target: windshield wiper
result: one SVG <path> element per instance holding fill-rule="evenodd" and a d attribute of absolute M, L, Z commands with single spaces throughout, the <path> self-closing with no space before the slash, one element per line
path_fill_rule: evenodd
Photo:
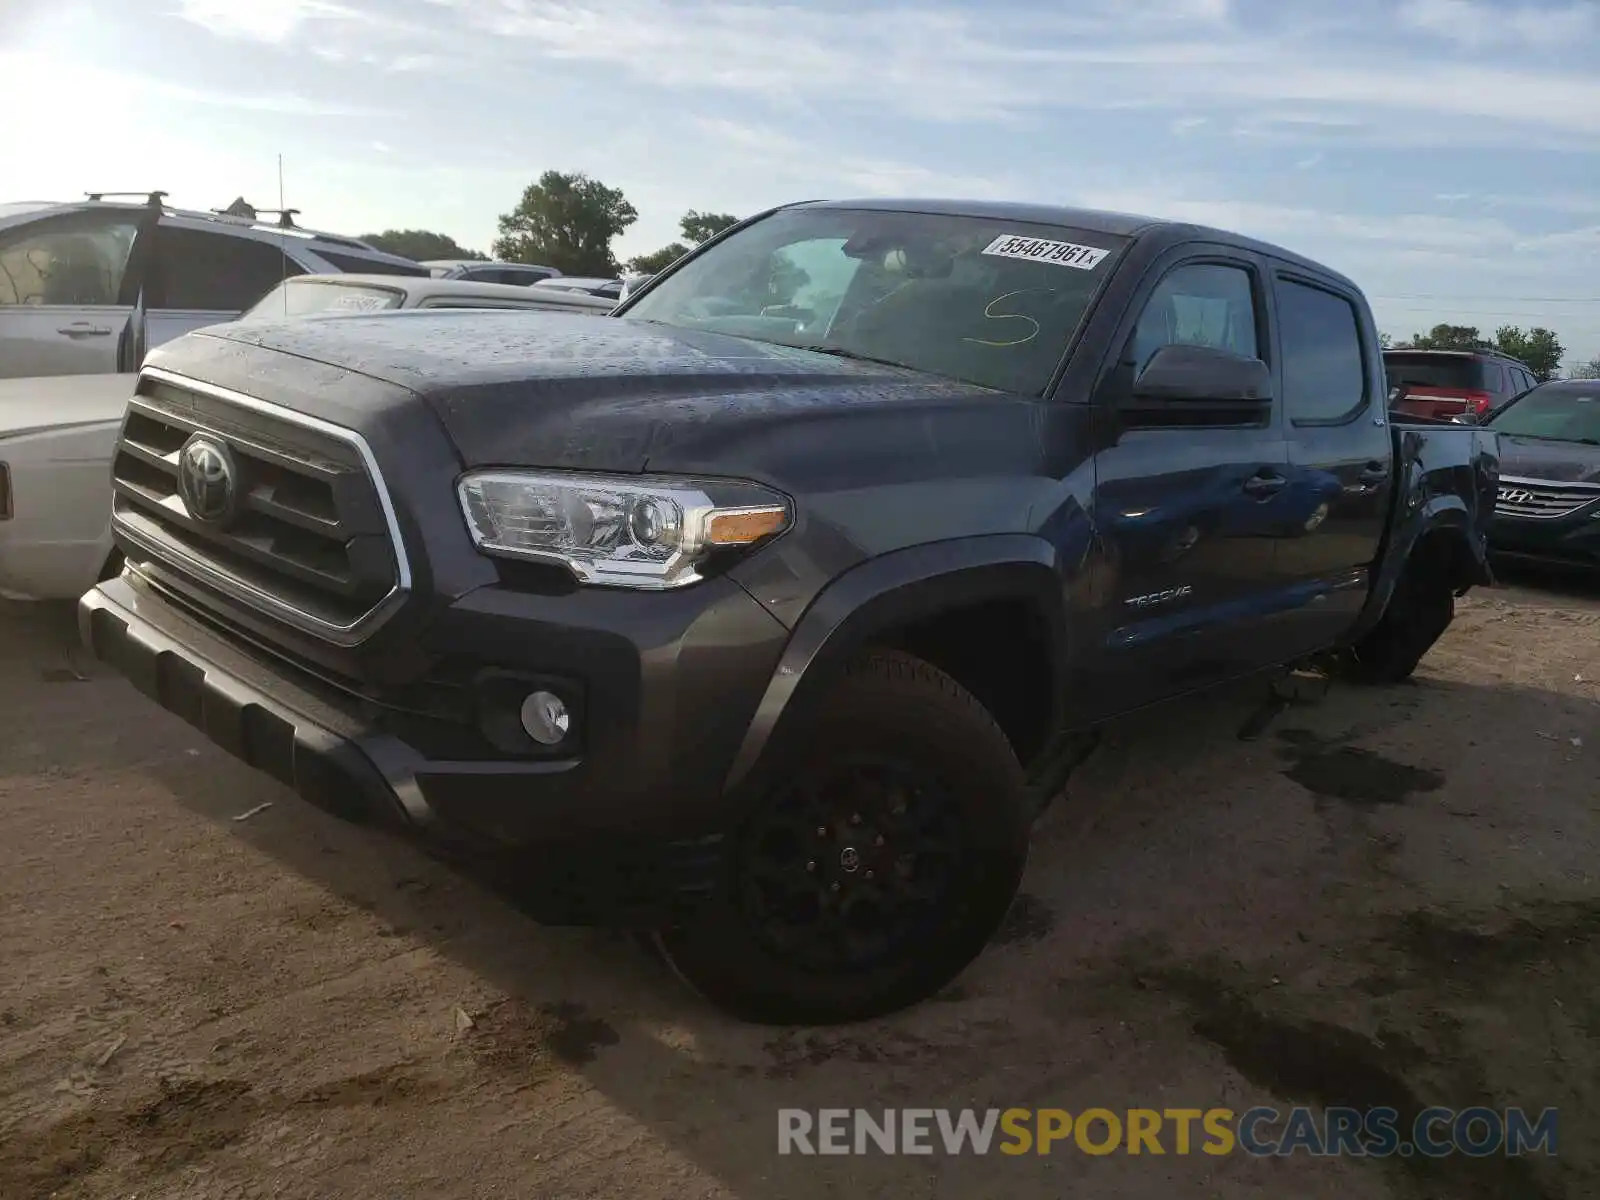
<path fill-rule="evenodd" d="M 799 344 L 780 342 L 775 344 L 785 345 L 793 348 L 850 360 L 894 367 L 914 371 L 919 369 L 902 362 L 868 355 L 840 347 Z"/>

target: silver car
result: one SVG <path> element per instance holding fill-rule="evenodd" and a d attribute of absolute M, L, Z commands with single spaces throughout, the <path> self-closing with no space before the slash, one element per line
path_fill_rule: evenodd
<path fill-rule="evenodd" d="M 287 212 L 276 221 L 171 208 L 164 203 L 163 193 L 153 193 L 142 202 L 97 195 L 74 203 L 0 204 L 0 378 L 103 374 L 137 369 L 135 354 L 194 329 L 232 319 L 286 277 L 351 271 L 427 277 L 427 268 L 354 239 L 301 228 Z"/>

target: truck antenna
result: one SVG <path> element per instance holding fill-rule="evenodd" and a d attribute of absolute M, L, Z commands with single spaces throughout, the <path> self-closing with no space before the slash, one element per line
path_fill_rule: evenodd
<path fill-rule="evenodd" d="M 280 227 L 287 227 L 292 225 L 285 202 L 285 193 L 283 163 L 283 156 L 281 151 L 277 156 Z M 288 316 L 288 301 L 286 284 L 289 273 L 289 264 L 286 242 L 280 241 L 280 252 L 282 259 L 282 277 L 280 281 L 280 290 L 284 317 Z"/>

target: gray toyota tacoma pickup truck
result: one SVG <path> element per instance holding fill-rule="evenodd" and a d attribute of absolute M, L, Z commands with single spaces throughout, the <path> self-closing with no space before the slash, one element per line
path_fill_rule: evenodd
<path fill-rule="evenodd" d="M 513 874 L 546 920 L 637 927 L 695 989 L 750 1020 L 812 1023 L 864 1018 L 919 1001 L 959 974 L 987 944 L 1019 889 L 1034 820 L 1081 753 L 1084 733 L 1117 714 L 1317 655 L 1338 655 L 1355 675 L 1382 682 L 1406 677 L 1452 619 L 1455 596 L 1488 579 L 1484 542 L 1498 475 L 1492 430 L 1390 419 L 1378 333 L 1360 289 L 1293 252 L 1217 230 L 1102 212 L 1002 204 L 875 200 L 788 205 L 738 224 L 654 278 L 611 315 L 400 313 L 217 327 L 167 343 L 148 358 L 113 461 L 115 534 L 127 568 L 81 599 L 81 629 L 94 652 L 230 752 L 324 806 L 386 817 L 440 847 Z"/>

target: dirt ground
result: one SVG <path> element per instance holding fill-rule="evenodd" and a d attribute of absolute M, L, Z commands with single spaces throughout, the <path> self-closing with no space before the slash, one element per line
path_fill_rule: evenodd
<path fill-rule="evenodd" d="M 235 763 L 118 681 L 72 657 L 65 613 L 7 616 L 0 632 L 0 1197 L 655 1198 L 875 1197 L 1378 1198 L 1549 1200 L 1600 1196 L 1600 602 L 1542 581 L 1475 593 L 1412 684 L 1375 691 L 1310 683 L 1263 727 L 1260 684 L 1119 723 L 1044 821 L 1023 895 L 997 944 L 939 999 L 890 1020 L 830 1032 L 741 1027 L 710 1011 L 623 936 L 544 928 L 401 842 L 338 822 Z M 779 1107 L 1248 1107 L 1292 1103 L 1560 1107 L 1559 1158 L 1411 1160 L 1084 1155 L 789 1158 L 776 1154 Z"/>

